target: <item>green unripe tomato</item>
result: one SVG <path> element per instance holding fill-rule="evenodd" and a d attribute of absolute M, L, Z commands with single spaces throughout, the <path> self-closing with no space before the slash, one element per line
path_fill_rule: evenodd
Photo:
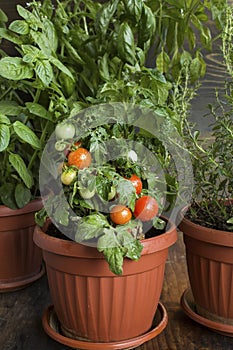
<path fill-rule="evenodd" d="M 77 174 L 75 170 L 73 169 L 68 169 L 64 171 L 61 175 L 61 182 L 65 185 L 69 185 L 73 182 L 76 177 Z"/>
<path fill-rule="evenodd" d="M 115 197 L 116 193 L 116 188 L 113 186 L 111 186 L 110 192 L 108 194 L 108 200 L 110 201 Z"/>
<path fill-rule="evenodd" d="M 92 198 L 95 194 L 95 189 L 91 191 L 87 188 L 83 188 L 79 189 L 80 196 L 84 199 L 88 199 Z"/>
<path fill-rule="evenodd" d="M 56 125 L 55 132 L 57 139 L 72 139 L 75 135 L 75 128 L 73 124 L 64 122 Z"/>

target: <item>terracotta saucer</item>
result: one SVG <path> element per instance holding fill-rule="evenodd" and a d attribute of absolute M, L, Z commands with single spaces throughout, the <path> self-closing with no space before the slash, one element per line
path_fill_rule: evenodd
<path fill-rule="evenodd" d="M 83 340 L 72 339 L 65 336 L 60 333 L 60 325 L 56 315 L 54 309 L 53 305 L 49 306 L 45 311 L 42 320 L 43 327 L 46 333 L 52 338 L 58 342 L 69 347 L 77 349 L 82 349 L 93 350 L 91 349 L 100 350 L 123 349 L 132 349 L 146 342 L 160 334 L 164 329 L 168 322 L 168 317 L 167 312 L 163 304 L 160 301 L 154 318 L 153 327 L 147 332 L 137 337 L 117 342 L 112 342 L 106 343 L 86 341 L 82 339 Z"/>
<path fill-rule="evenodd" d="M 184 292 L 181 298 L 181 306 L 186 314 L 192 319 L 200 324 L 205 326 L 213 331 L 225 336 L 233 337 L 233 326 L 231 325 L 216 322 L 208 319 L 202 316 L 197 313 L 195 304 L 191 289 L 192 288 L 187 288 Z"/>
<path fill-rule="evenodd" d="M 19 290 L 26 287 L 34 282 L 40 278 L 45 274 L 45 268 L 43 263 L 41 266 L 41 268 L 38 273 L 27 278 L 21 279 L 14 281 L 11 282 L 11 281 L 5 283 L 1 283 L 0 281 L 0 293 L 11 292 Z"/>

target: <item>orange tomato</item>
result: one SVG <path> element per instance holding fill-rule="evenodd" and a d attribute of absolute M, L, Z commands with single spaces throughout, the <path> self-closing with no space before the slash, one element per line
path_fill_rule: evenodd
<path fill-rule="evenodd" d="M 116 205 L 111 209 L 110 216 L 111 220 L 116 224 L 123 225 L 127 223 L 132 218 L 132 214 L 129 208 L 123 205 Z"/>
<path fill-rule="evenodd" d="M 134 174 L 129 178 L 126 179 L 130 181 L 131 181 L 132 185 L 135 187 L 136 193 L 136 194 L 140 194 L 142 190 L 142 183 L 141 179 L 136 175 Z"/>
<path fill-rule="evenodd" d="M 68 165 L 71 166 L 71 165 L 75 166 L 80 169 L 83 169 L 89 167 L 91 163 L 92 159 L 90 152 L 86 149 L 81 147 L 75 150 L 70 152 L 68 155 Z"/>

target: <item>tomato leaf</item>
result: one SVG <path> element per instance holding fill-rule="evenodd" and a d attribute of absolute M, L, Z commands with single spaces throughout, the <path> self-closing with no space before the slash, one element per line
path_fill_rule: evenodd
<path fill-rule="evenodd" d="M 41 148 L 41 144 L 40 141 L 36 135 L 29 127 L 25 125 L 21 122 L 19 121 L 15 121 L 17 122 L 14 122 L 13 126 L 15 133 L 19 136 L 21 140 L 29 144 L 34 148 L 39 149 Z"/>
<path fill-rule="evenodd" d="M 117 193 L 119 198 L 119 202 L 124 205 L 128 206 L 133 212 L 134 210 L 135 203 L 136 197 L 136 193 L 135 188 L 132 183 L 132 182 L 122 178 L 123 179 L 119 178 L 121 179 L 118 179 L 116 184 L 117 188 Z"/>
<path fill-rule="evenodd" d="M 108 222 L 105 216 L 99 213 L 96 213 L 92 214 L 82 218 L 78 225 L 78 229 L 75 238 L 76 241 L 80 242 L 94 238 L 99 237 L 103 232 L 104 227 L 109 226 Z"/>
<path fill-rule="evenodd" d="M 21 155 L 11 153 L 9 156 L 9 161 L 11 165 L 12 165 L 19 175 L 20 177 L 23 181 L 26 186 L 26 187 L 31 188 L 33 184 L 33 179 L 26 166 L 23 159 L 19 156 Z"/>
<path fill-rule="evenodd" d="M 118 240 L 113 228 L 109 228 L 111 229 L 105 229 L 104 231 L 104 235 L 101 236 L 98 240 L 97 249 L 104 254 L 104 256 L 109 265 L 110 270 L 114 273 L 118 275 L 122 274 L 123 270 L 123 260 L 127 252 L 127 248 L 121 246 L 119 241 Z"/>
<path fill-rule="evenodd" d="M 4 151 L 8 146 L 10 141 L 10 131 L 9 126 L 4 124 L 0 124 L 0 152 Z"/>

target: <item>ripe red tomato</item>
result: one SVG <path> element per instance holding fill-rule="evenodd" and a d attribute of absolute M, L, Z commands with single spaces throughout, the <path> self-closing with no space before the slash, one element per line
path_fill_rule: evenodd
<path fill-rule="evenodd" d="M 116 205 L 111 209 L 110 216 L 111 220 L 116 224 L 123 225 L 127 223 L 132 218 L 132 214 L 129 208 L 123 205 Z"/>
<path fill-rule="evenodd" d="M 90 166 L 92 160 L 90 152 L 86 149 L 81 147 L 73 151 L 71 151 L 68 155 L 68 164 L 69 166 L 73 165 L 80 169 L 82 169 L 86 168 Z"/>
<path fill-rule="evenodd" d="M 135 188 L 136 192 L 136 194 L 140 194 L 142 190 L 142 183 L 141 179 L 136 175 L 134 174 L 129 178 L 127 180 L 131 181 L 131 182 Z"/>
<path fill-rule="evenodd" d="M 158 213 L 159 207 L 157 202 L 153 197 L 146 195 L 138 199 L 137 199 L 135 203 L 134 216 L 142 221 L 148 221 L 153 219 Z"/>

